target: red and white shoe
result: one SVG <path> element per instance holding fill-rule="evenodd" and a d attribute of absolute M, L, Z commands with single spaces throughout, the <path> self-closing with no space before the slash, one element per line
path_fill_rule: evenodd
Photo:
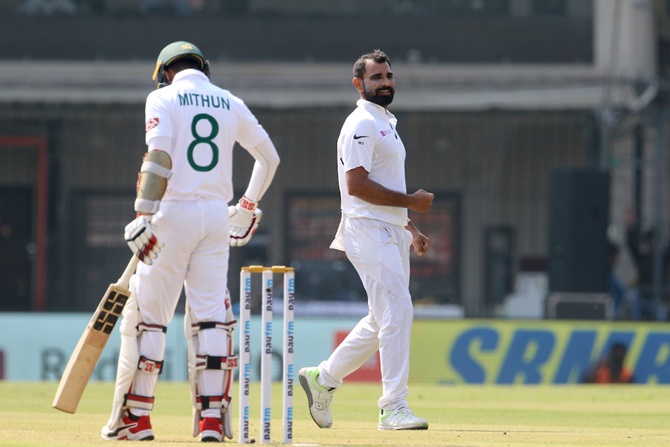
<path fill-rule="evenodd" d="M 201 419 L 199 423 L 200 431 L 200 442 L 223 442 L 223 423 L 221 418 L 206 417 Z"/>
<path fill-rule="evenodd" d="M 154 440 L 154 435 L 149 416 L 136 416 L 125 410 L 122 416 L 121 426 L 119 426 L 111 430 L 107 426 L 103 427 L 101 437 L 106 440 L 132 440 L 147 441 Z"/>

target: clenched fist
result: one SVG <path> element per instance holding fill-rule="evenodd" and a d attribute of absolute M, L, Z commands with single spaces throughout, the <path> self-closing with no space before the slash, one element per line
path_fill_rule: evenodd
<path fill-rule="evenodd" d="M 433 202 L 434 194 L 426 191 L 422 189 L 419 189 L 411 195 L 413 199 L 413 204 L 408 208 L 415 212 L 424 213 L 428 211 L 431 207 Z"/>

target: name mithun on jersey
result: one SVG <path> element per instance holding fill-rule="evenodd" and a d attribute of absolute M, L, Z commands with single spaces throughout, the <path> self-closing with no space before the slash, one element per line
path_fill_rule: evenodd
<path fill-rule="evenodd" d="M 215 108 L 220 108 L 230 110 L 230 104 L 229 100 L 222 97 L 210 95 L 205 95 L 194 93 L 187 93 L 183 94 L 178 94 L 179 102 L 179 106 L 193 106 Z"/>

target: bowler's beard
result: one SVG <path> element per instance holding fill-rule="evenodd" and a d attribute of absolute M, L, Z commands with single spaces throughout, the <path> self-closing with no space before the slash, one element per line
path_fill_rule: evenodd
<path fill-rule="evenodd" d="M 363 84 L 364 88 L 363 94 L 365 99 L 378 105 L 382 107 L 386 107 L 392 103 L 395 91 L 393 87 L 383 88 L 379 88 L 373 92 L 372 92 L 365 87 L 365 84 Z M 388 90 L 391 92 L 386 95 L 381 95 L 379 92 L 383 90 Z"/>

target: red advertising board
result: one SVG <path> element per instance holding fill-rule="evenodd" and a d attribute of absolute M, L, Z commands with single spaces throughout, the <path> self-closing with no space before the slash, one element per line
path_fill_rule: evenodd
<path fill-rule="evenodd" d="M 380 382 L 381 380 L 380 361 L 379 352 L 376 352 L 369 360 L 358 369 L 345 378 L 346 381 L 369 382 Z M 335 331 L 334 349 L 345 339 L 348 334 L 346 331 Z"/>

